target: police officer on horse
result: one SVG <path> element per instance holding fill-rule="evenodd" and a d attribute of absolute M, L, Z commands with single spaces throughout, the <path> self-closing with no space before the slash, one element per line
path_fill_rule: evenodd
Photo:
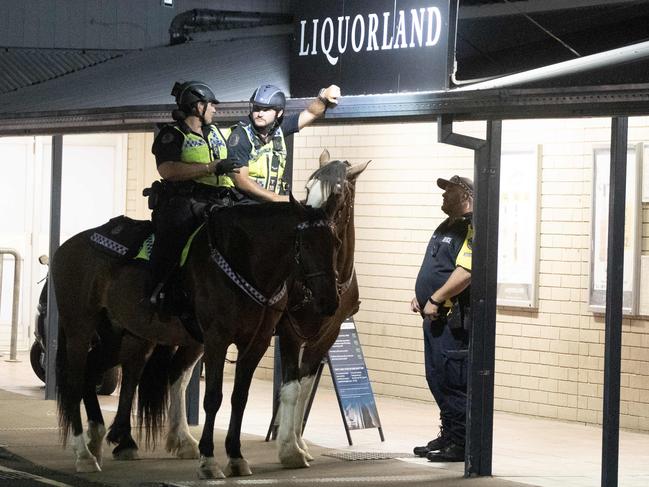
<path fill-rule="evenodd" d="M 155 226 L 155 241 L 151 256 L 153 291 L 151 297 L 152 304 L 170 304 L 169 293 L 162 292 L 177 268 L 181 251 L 187 240 L 203 220 L 205 206 L 218 200 L 218 176 L 236 171 L 236 163 L 228 159 L 226 142 L 231 130 L 218 127 L 213 121 L 218 101 L 208 85 L 200 81 L 176 82 L 171 93 L 179 107 L 171 113 L 176 122 L 162 128 L 154 140 L 152 151 L 155 156 L 158 171 L 163 180 L 153 184 L 148 205 L 153 209 L 153 222 Z"/>
<path fill-rule="evenodd" d="M 316 98 L 300 113 L 285 115 L 286 96 L 278 87 L 268 84 L 262 84 L 255 90 L 250 98 L 250 112 L 247 120 L 234 127 L 227 141 L 228 157 L 241 169 L 236 173 L 230 173 L 219 177 L 219 185 L 230 189 L 232 197 L 239 202 L 288 201 L 285 173 L 287 152 L 285 138 L 295 133 L 324 115 L 327 108 L 336 105 L 341 94 L 339 86 L 333 85 L 322 89 Z"/>

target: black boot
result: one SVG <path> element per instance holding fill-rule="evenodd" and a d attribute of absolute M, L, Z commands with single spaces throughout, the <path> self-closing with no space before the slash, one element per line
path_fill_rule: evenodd
<path fill-rule="evenodd" d="M 440 428 L 440 432 L 436 438 L 430 441 L 424 446 L 419 446 L 415 447 L 413 451 L 416 456 L 422 457 L 426 457 L 428 453 L 432 451 L 436 451 L 440 450 L 445 447 L 451 442 L 447 435 L 445 435 L 443 428 Z"/>
<path fill-rule="evenodd" d="M 465 451 L 464 447 L 451 442 L 446 446 L 438 451 L 432 451 L 427 454 L 426 457 L 429 461 L 434 462 L 465 462 Z"/>

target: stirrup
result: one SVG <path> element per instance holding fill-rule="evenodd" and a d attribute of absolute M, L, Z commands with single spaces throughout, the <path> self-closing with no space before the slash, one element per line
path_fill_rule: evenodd
<path fill-rule="evenodd" d="M 164 298 L 164 293 L 161 292 L 165 284 L 164 280 L 163 282 L 158 283 L 154 289 L 149 299 L 150 304 L 156 306 L 162 302 Z"/>

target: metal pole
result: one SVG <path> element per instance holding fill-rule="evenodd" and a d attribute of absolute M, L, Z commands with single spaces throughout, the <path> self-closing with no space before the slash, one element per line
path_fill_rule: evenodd
<path fill-rule="evenodd" d="M 649 55 L 649 40 L 631 45 L 562 62 L 482 82 L 472 84 L 451 90 L 452 93 L 457 92 L 504 88 L 511 86 L 564 76 L 570 74 L 579 73 L 599 68 L 608 68 L 619 64 L 646 59 Z"/>
<path fill-rule="evenodd" d="M 22 258 L 17 250 L 11 249 L 0 249 L 0 260 L 4 261 L 4 255 L 7 254 L 14 256 L 14 274 L 11 325 L 10 353 L 9 359 L 5 360 L 8 362 L 18 362 L 17 357 L 17 344 L 18 322 L 20 295 Z M 0 275 L 0 288 L 2 284 L 1 275 Z"/>
<path fill-rule="evenodd" d="M 61 198 L 63 135 L 54 135 L 52 139 L 51 182 L 50 215 L 50 237 L 49 248 L 50 264 L 55 263 L 55 253 L 60 244 Z M 51 271 L 47 280 L 48 290 L 48 301 L 46 321 L 46 354 L 45 358 L 46 368 L 46 375 L 45 398 L 52 400 L 56 398 L 56 357 L 58 346 L 58 312 Z"/>
<path fill-rule="evenodd" d="M 624 255 L 624 242 L 627 154 L 628 122 L 627 117 L 612 118 L 609 204 L 606 301 L 603 418 L 602 459 L 601 487 L 618 487 L 619 431 L 621 355 Z"/>
<path fill-rule="evenodd" d="M 202 359 L 199 359 L 194 368 L 185 393 L 186 408 L 187 414 L 187 420 L 189 425 L 199 425 L 200 395 L 200 377 L 203 363 Z"/>
<path fill-rule="evenodd" d="M 472 328 L 469 347 L 469 374 L 467 392 L 467 418 L 465 454 L 465 476 L 489 476 L 492 472 L 493 415 L 496 315 L 497 263 L 501 134 L 501 121 L 487 121 L 487 140 L 453 133 L 453 116 L 444 115 L 438 118 L 438 138 L 440 142 L 475 150 L 474 169 L 475 192 L 473 221 L 474 235 L 471 293 Z"/>

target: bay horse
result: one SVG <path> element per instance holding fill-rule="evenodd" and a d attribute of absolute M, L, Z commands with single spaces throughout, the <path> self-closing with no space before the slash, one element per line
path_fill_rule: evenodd
<path fill-rule="evenodd" d="M 359 307 L 359 292 L 354 266 L 355 235 L 354 226 L 354 212 L 355 186 L 357 178 L 366 168 L 370 161 L 353 166 L 346 161 L 330 160 L 329 152 L 325 150 L 320 157 L 320 168 L 312 175 L 307 183 L 308 194 L 306 203 L 317 208 L 331 198 L 336 200 L 333 222 L 336 242 L 336 269 L 340 302 L 333 316 L 325 317 L 318 313 L 314 302 L 309 300 L 308 291 L 299 283 L 290 290 L 288 307 L 278 325 L 282 374 L 282 385 L 280 391 L 279 427 L 277 437 L 279 459 L 283 466 L 290 468 L 308 467 L 312 458 L 302 437 L 302 427 L 306 404 L 314 382 L 315 375 L 322 360 L 337 338 L 342 322 L 357 312 Z"/>
<path fill-rule="evenodd" d="M 206 381 L 204 404 L 206 419 L 199 447 L 200 454 L 199 473 L 200 478 L 217 478 L 225 476 L 214 459 L 213 431 L 215 416 L 222 402 L 223 367 L 228 346 L 234 343 L 238 350 L 230 423 L 225 444 L 229 462 L 226 471 L 231 475 L 250 475 L 250 469 L 240 450 L 241 423 L 253 373 L 267 347 L 287 302 L 286 282 L 298 268 L 304 277 L 320 313 L 331 315 L 339 305 L 334 266 L 334 237 L 325 211 L 301 205 L 291 198 L 291 202 L 240 206 L 210 212 L 206 223 L 194 238 L 183 272 L 183 286 L 190 294 L 195 317 L 203 333 Z M 59 312 L 59 344 L 57 354 L 57 399 L 61 434 L 64 445 L 71 430 L 77 472 L 99 471 L 105 427 L 92 379 L 99 371 L 121 361 L 124 373 L 118 412 L 130 410 L 134 392 L 145 363 L 156 344 L 177 347 L 184 370 L 191 369 L 203 348 L 187 331 L 178 319 L 161 317 L 151 311 L 146 298 L 149 288 L 149 271 L 141 266 L 119 263 L 90 247 L 88 230 L 67 240 L 55 253 L 50 270 Z M 88 442 L 84 438 L 80 410 L 82 399 L 88 416 Z M 91 343 L 98 335 L 100 344 L 89 351 Z M 185 415 L 182 407 L 175 415 Z"/>

